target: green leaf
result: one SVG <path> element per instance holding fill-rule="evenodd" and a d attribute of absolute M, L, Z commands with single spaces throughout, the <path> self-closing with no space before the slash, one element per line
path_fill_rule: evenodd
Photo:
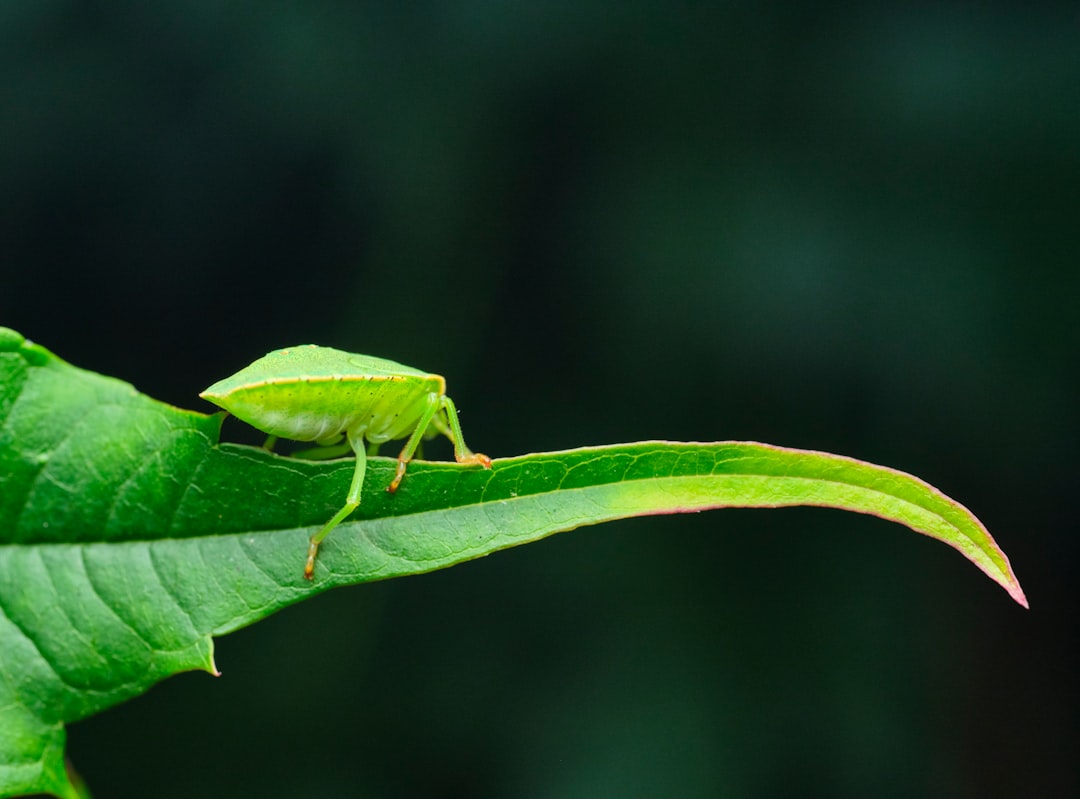
<path fill-rule="evenodd" d="M 577 527 L 632 516 L 732 507 L 826 506 L 879 515 L 954 546 L 1026 607 L 1026 600 L 1004 554 L 971 512 L 912 475 L 848 458 L 749 442 L 689 443 L 649 442 L 546 453 L 496 460 L 491 471 L 449 463 L 413 463 L 397 495 L 382 491 L 393 475 L 393 459 L 372 458 L 360 509 L 323 543 L 313 583 L 301 577 L 308 537 L 340 507 L 352 474 L 352 461 L 314 462 L 218 442 L 221 417 L 177 409 L 139 394 L 127 383 L 78 369 L 12 331 L 0 327 L 0 798 L 41 791 L 65 798 L 82 796 L 64 766 L 64 725 L 142 693 L 157 681 L 183 670 L 215 671 L 212 640 L 327 588 L 432 571 Z"/>

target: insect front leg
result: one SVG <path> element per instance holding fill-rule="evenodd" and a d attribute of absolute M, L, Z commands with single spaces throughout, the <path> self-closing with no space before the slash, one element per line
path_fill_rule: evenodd
<path fill-rule="evenodd" d="M 314 564 L 319 545 L 333 529 L 353 512 L 360 504 L 364 477 L 366 472 L 366 453 L 363 438 L 363 430 L 347 432 L 348 441 L 356 456 L 356 463 L 352 480 L 345 504 L 319 531 L 311 537 L 304 572 L 305 578 L 309 580 L 313 579 Z"/>
<path fill-rule="evenodd" d="M 479 453 L 474 453 L 465 445 L 455 405 L 449 397 L 443 396 L 440 402 L 441 408 L 445 410 L 450 429 L 450 438 L 454 446 L 455 458 L 458 463 L 482 465 L 486 469 L 491 469 L 491 459 L 486 455 Z"/>
<path fill-rule="evenodd" d="M 425 408 L 416 426 L 399 455 L 395 476 L 386 490 L 391 493 L 396 491 L 405 474 L 408 462 L 412 459 L 423 438 L 424 434 L 440 406 L 440 399 L 438 394 L 432 393 L 425 399 Z"/>

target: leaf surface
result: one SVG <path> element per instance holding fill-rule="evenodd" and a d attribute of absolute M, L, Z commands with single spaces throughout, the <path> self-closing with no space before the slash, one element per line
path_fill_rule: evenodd
<path fill-rule="evenodd" d="M 178 409 L 146 397 L 124 382 L 78 369 L 12 331 L 0 327 L 0 798 L 39 791 L 70 799 L 81 795 L 64 768 L 64 726 L 146 691 L 155 682 L 177 672 L 199 669 L 214 673 L 213 640 L 327 588 L 432 571 L 578 527 L 632 516 L 735 507 L 825 506 L 878 515 L 954 546 L 1026 608 L 1026 600 L 1004 554 L 970 511 L 912 475 L 840 456 L 750 442 L 685 443 L 644 442 L 497 459 L 491 471 L 449 463 L 414 462 L 396 495 L 383 491 L 393 477 L 393 459 L 371 458 L 361 508 L 323 542 L 312 583 L 301 576 L 308 537 L 341 506 L 353 472 L 352 461 L 315 462 L 218 442 L 221 417 Z"/>

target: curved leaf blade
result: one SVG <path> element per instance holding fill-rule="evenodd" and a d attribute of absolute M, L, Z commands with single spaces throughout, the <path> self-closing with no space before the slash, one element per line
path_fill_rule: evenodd
<path fill-rule="evenodd" d="M 443 463 L 414 463 L 398 494 L 385 494 L 395 462 L 372 458 L 361 508 L 323 543 L 313 584 L 301 577 L 307 537 L 339 507 L 353 472 L 351 461 L 320 463 L 217 442 L 221 418 L 173 408 L 139 394 L 126 383 L 77 369 L 16 333 L 0 328 L 0 797 L 42 790 L 64 798 L 77 795 L 63 764 L 64 725 L 136 695 L 168 675 L 193 668 L 214 672 L 213 639 L 327 588 L 431 571 L 582 526 L 631 516 L 733 507 L 827 506 L 882 516 L 955 547 L 1026 607 L 1026 601 L 1007 559 L 970 511 L 912 475 L 845 457 L 751 442 L 686 443 L 650 442 L 537 454 L 498 460 L 490 471 Z"/>

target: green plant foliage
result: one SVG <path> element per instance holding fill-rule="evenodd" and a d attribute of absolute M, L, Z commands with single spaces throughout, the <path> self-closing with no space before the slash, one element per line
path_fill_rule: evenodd
<path fill-rule="evenodd" d="M 0 797 L 43 791 L 66 799 L 83 795 L 64 765 L 64 725 L 131 698 L 172 673 L 197 669 L 214 673 L 213 640 L 327 588 L 432 571 L 578 527 L 630 516 L 732 507 L 826 506 L 879 515 L 955 547 L 1026 607 L 1026 601 L 1003 553 L 971 512 L 911 475 L 844 457 L 747 442 L 691 443 L 649 442 L 529 455 L 495 461 L 492 471 L 415 461 L 396 496 L 381 490 L 393 478 L 394 459 L 372 458 L 362 505 L 324 544 L 312 583 L 301 574 L 309 535 L 340 507 L 354 468 L 350 461 L 312 462 L 218 441 L 221 417 L 177 409 L 142 395 L 123 382 L 76 368 L 10 330 L 0 327 Z"/>

